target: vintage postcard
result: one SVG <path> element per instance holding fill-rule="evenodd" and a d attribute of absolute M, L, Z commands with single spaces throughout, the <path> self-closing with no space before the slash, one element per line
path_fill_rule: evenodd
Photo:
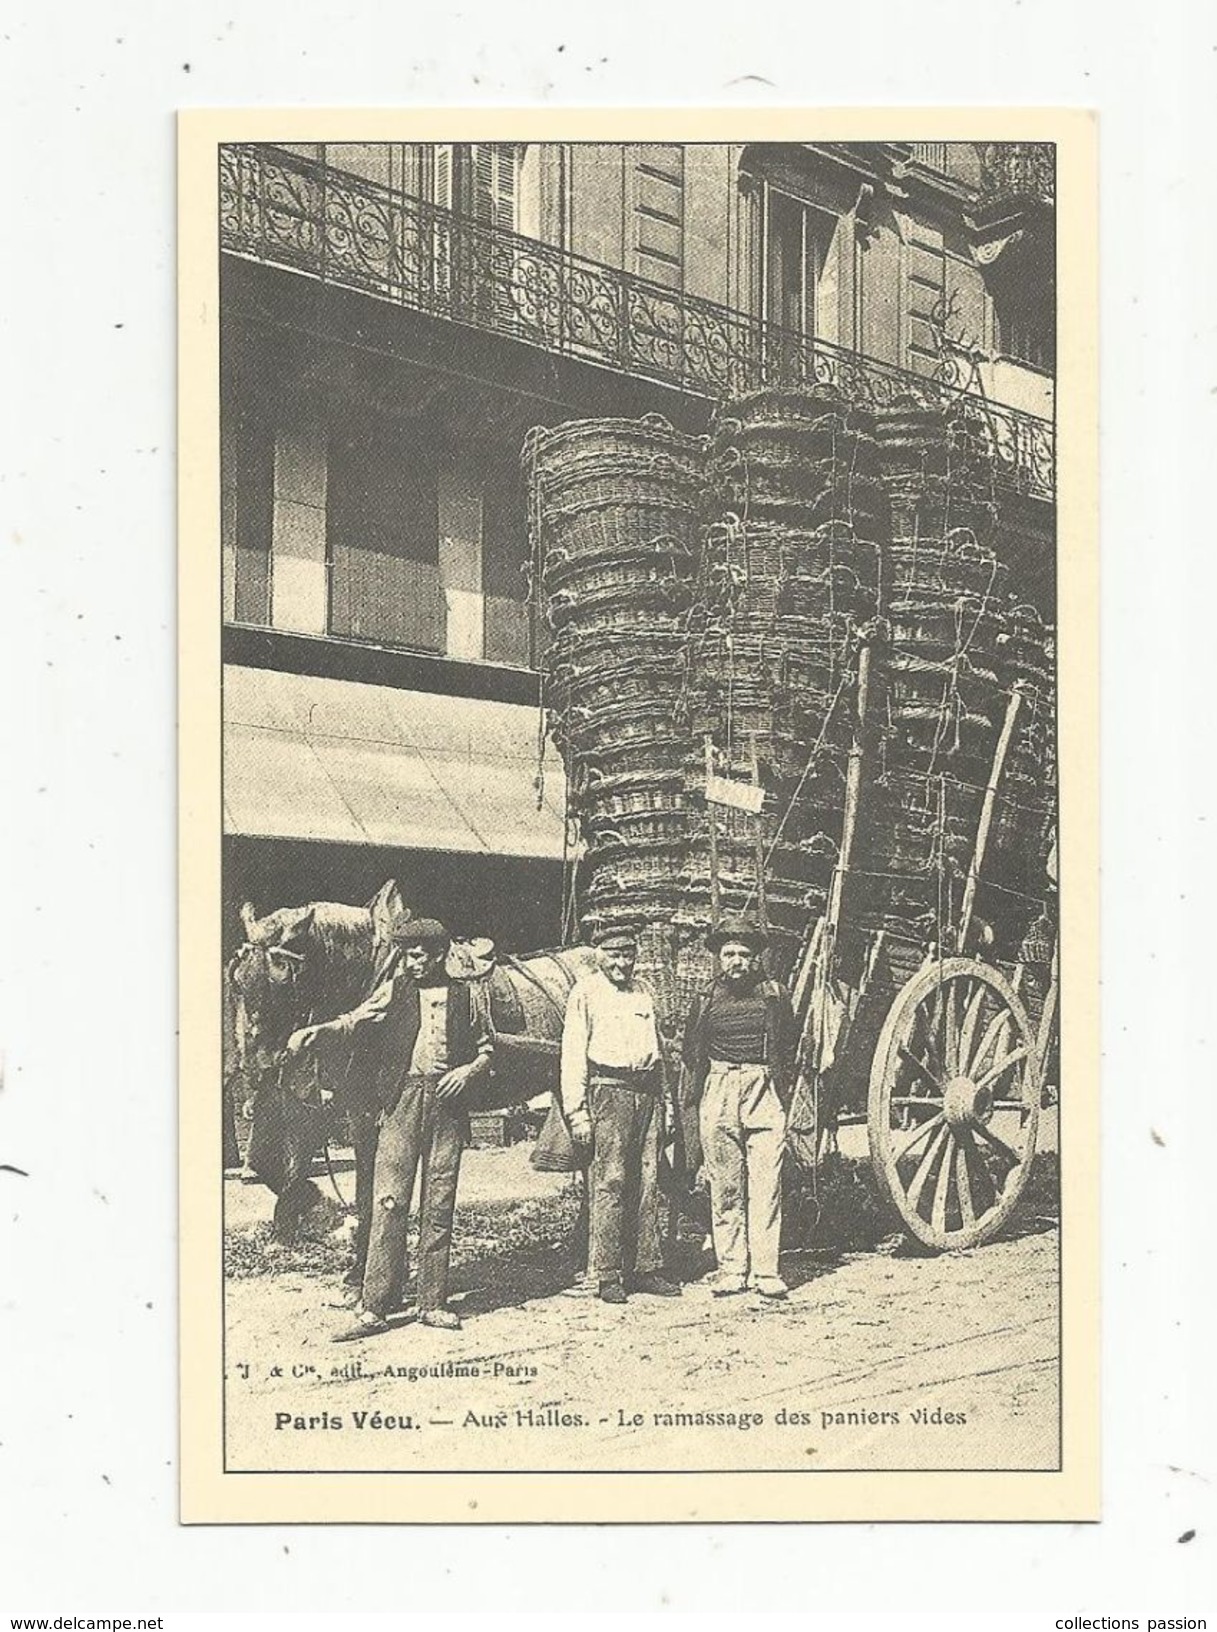
<path fill-rule="evenodd" d="M 1087 1520 L 1098 1516 L 1096 186 L 1092 119 L 1058 111 L 214 112 L 181 118 L 181 1147 L 182 1517 L 187 1521 Z"/>

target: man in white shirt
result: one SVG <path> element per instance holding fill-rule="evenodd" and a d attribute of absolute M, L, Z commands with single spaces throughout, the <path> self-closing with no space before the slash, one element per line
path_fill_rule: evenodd
<path fill-rule="evenodd" d="M 658 1214 L 658 1165 L 663 1116 L 663 1068 L 653 996 L 634 979 L 638 938 L 628 930 L 609 930 L 596 937 L 602 968 L 574 985 L 566 1009 L 561 1052 L 562 1104 L 577 1146 L 591 1149 L 591 1272 L 603 1301 L 624 1304 L 630 1291 L 668 1297 L 679 1295 L 680 1288 L 663 1276 Z"/>

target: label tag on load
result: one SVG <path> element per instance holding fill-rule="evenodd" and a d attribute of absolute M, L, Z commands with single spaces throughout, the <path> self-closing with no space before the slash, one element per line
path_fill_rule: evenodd
<path fill-rule="evenodd" d="M 706 777 L 706 796 L 707 802 L 743 810 L 753 814 L 760 814 L 763 809 L 765 796 L 764 789 L 759 785 L 737 781 L 712 774 Z"/>

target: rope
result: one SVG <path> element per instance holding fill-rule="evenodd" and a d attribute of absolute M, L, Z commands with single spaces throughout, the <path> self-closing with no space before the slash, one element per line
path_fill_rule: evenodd
<path fill-rule="evenodd" d="M 849 676 L 847 672 L 841 679 L 824 718 L 819 735 L 810 752 L 802 773 L 778 825 L 766 856 L 766 864 L 770 860 L 783 834 L 788 820 L 800 796 L 817 758 L 822 750 L 829 725 L 839 703 Z"/>

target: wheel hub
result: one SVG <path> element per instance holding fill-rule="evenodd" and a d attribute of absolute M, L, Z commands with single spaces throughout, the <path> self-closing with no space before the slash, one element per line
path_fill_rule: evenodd
<path fill-rule="evenodd" d="M 992 1108 L 991 1094 L 988 1088 L 980 1086 L 968 1076 L 958 1076 L 947 1082 L 944 1098 L 944 1117 L 953 1131 L 960 1132 L 983 1121 Z"/>

